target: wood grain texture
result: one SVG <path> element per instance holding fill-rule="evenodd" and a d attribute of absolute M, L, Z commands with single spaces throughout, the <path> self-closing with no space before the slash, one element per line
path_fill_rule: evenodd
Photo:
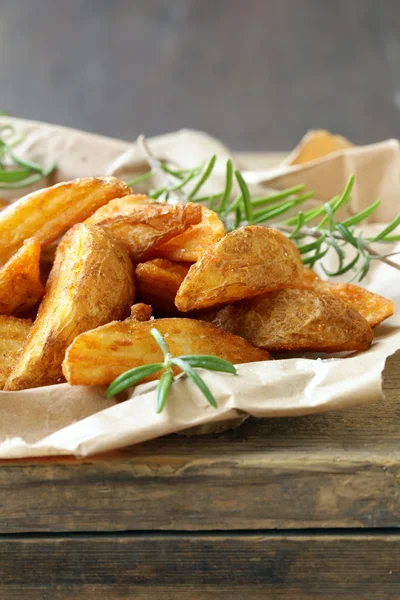
<path fill-rule="evenodd" d="M 290 150 L 309 128 L 324 127 L 347 136 L 356 143 L 365 143 L 398 135 L 400 2 L 394 0 L 362 0 L 304 0 L 297 2 L 290 0 L 176 0 L 169 2 L 162 0 L 80 0 L 55 2 L 51 0 L 13 0 L 1 3 L 0 26 L 0 107 L 18 116 L 45 120 L 126 139 L 134 139 L 140 132 L 150 136 L 185 127 L 200 128 L 212 133 L 236 149 L 263 150 Z"/>
<path fill-rule="evenodd" d="M 225 530 L 278 528 L 375 527 L 400 527 L 400 353 L 388 360 L 384 383 L 387 400 L 349 410 L 305 417 L 248 421 L 236 430 L 217 435 L 195 437 L 169 436 L 109 455 L 83 460 L 75 459 L 4 461 L 0 469 L 0 533 L 21 532 L 160 530 Z"/>
<path fill-rule="evenodd" d="M 7 600 L 26 598 L 36 600 L 121 599 L 181 599 L 230 598 L 305 600 L 310 598 L 324 600 L 398 600 L 400 589 L 400 535 L 289 535 L 261 533 L 257 535 L 208 535 L 192 536 L 150 535 L 53 537 L 49 539 L 31 538 L 3 539 L 0 545 L 0 586 L 1 598 Z"/>

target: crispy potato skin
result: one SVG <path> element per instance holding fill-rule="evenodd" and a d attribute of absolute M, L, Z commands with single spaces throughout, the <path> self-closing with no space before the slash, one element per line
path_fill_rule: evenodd
<path fill-rule="evenodd" d="M 135 272 L 139 298 L 144 302 L 151 305 L 155 311 L 159 316 L 178 316 L 179 312 L 175 305 L 175 296 L 189 269 L 189 265 L 185 263 L 176 263 L 166 259 L 155 259 L 138 265 Z"/>
<path fill-rule="evenodd" d="M 309 269 L 305 269 L 302 287 L 324 293 L 330 293 L 339 296 L 342 300 L 350 305 L 362 315 L 368 322 L 373 329 L 386 319 L 393 315 L 394 311 L 394 302 L 383 297 L 357 285 L 344 283 L 334 283 L 321 280 L 314 272 Z"/>
<path fill-rule="evenodd" d="M 369 347 L 373 339 L 373 332 L 367 321 L 354 309 L 336 296 L 305 289 L 283 289 L 224 307 L 216 313 L 212 322 L 225 331 L 244 337 L 256 346 L 273 351 L 297 351 L 334 352 L 364 350 Z"/>
<path fill-rule="evenodd" d="M 205 252 L 197 263 L 192 266 L 178 291 L 175 301 L 176 307 L 183 312 L 207 308 L 217 305 L 227 304 L 247 297 L 251 297 L 285 287 L 296 287 L 301 283 L 303 275 L 303 266 L 301 257 L 296 247 L 291 241 L 278 231 L 260 226 L 246 226 L 229 233 Z"/>
<path fill-rule="evenodd" d="M 98 223 L 98 225 L 111 233 L 128 247 L 132 261 L 137 262 L 143 261 L 156 245 L 166 241 L 185 231 L 188 227 L 201 221 L 201 207 L 197 204 L 178 204 L 174 205 L 168 204 L 155 203 L 151 204 L 133 206 L 128 214 L 107 219 Z"/>
<path fill-rule="evenodd" d="M 128 319 L 123 322 L 114 322 L 78 336 L 68 348 L 63 365 L 63 371 L 66 379 L 72 385 L 88 385 L 109 384 L 116 377 L 128 369 L 145 364 L 163 361 L 163 356 L 160 348 L 149 332 L 154 325 L 165 336 L 170 352 L 175 356 L 190 354 L 208 354 L 217 356 L 235 364 L 267 360 L 271 358 L 268 352 L 256 348 L 244 339 L 226 333 L 209 323 L 183 318 L 174 318 L 143 322 Z M 160 378 L 161 372 L 146 379 L 148 381 Z"/>
<path fill-rule="evenodd" d="M 128 247 L 133 262 L 139 262 L 146 259 L 147 255 L 153 250 L 155 246 L 172 238 L 182 233 L 192 225 L 200 222 L 202 214 L 201 206 L 193 203 L 172 205 L 157 203 L 133 206 L 128 214 L 107 219 L 97 224 L 111 233 Z"/>
<path fill-rule="evenodd" d="M 45 286 L 47 282 L 50 272 L 53 266 L 58 245 L 58 240 L 48 245 L 41 249 L 40 260 L 40 278 L 43 285 Z"/>
<path fill-rule="evenodd" d="M 143 303 L 135 303 L 131 308 L 131 318 L 141 322 L 145 321 L 149 321 L 152 315 L 152 307 Z"/>
<path fill-rule="evenodd" d="M 126 216 L 135 208 L 139 205 L 148 204 L 153 202 L 145 194 L 130 194 L 119 198 L 116 198 L 101 207 L 88 218 L 85 221 L 86 224 L 97 224 L 107 219 L 119 216 Z"/>
<path fill-rule="evenodd" d="M 200 223 L 191 226 L 182 234 L 157 247 L 154 251 L 155 256 L 175 261 L 180 261 L 192 263 L 198 261 L 206 249 L 224 237 L 225 233 L 225 229 L 224 225 L 215 212 L 206 207 L 202 206 L 202 219 Z"/>
<path fill-rule="evenodd" d="M 67 347 L 78 334 L 113 320 L 125 317 L 133 301 L 134 295 L 133 269 L 127 250 L 115 239 L 97 226 L 77 224 L 63 238 L 58 247 L 53 268 L 46 287 L 46 293 L 31 331 L 26 342 L 19 362 L 10 375 L 5 386 L 6 390 L 16 390 L 53 384 L 62 381 L 62 371 L 61 366 Z"/>
<path fill-rule="evenodd" d="M 0 389 L 3 389 L 7 378 L 18 361 L 22 348 L 32 326 L 32 322 L 28 319 L 20 319 L 10 316 L 0 316 Z"/>
<path fill-rule="evenodd" d="M 18 251 L 0 270 L 0 314 L 17 316 L 26 315 L 33 308 L 38 305 L 44 294 L 44 288 L 40 280 L 40 272 L 39 265 L 41 249 L 39 240 L 31 238 L 24 242 L 23 246 Z"/>
<path fill-rule="evenodd" d="M 60 235 L 73 225 L 85 219 L 100 207 L 114 198 L 129 194 L 131 190 L 126 184 L 113 177 L 85 178 L 58 184 L 29 194 L 0 212 L 0 264 L 4 264 L 22 245 L 25 240 L 31 237 L 37 238 L 44 246 L 58 239 Z"/>

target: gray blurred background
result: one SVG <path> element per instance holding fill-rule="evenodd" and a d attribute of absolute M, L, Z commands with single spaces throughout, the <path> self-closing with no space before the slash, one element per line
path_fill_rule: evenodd
<path fill-rule="evenodd" d="M 142 132 L 149 136 L 187 127 L 202 129 L 218 137 L 236 150 L 287 150 L 292 148 L 308 128 L 323 127 L 345 135 L 358 144 L 400 135 L 400 0 L 0 0 L 0 107 L 17 116 L 43 120 L 130 140 Z"/>

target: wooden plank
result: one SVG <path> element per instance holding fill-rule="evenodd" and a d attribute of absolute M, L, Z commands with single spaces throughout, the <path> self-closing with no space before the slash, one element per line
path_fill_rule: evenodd
<path fill-rule="evenodd" d="M 400 354 L 388 360 L 384 384 L 387 397 L 385 401 L 344 411 L 298 418 L 249 421 L 236 430 L 217 435 L 194 437 L 171 436 L 131 448 L 119 453 L 80 461 L 71 459 L 3 462 L 0 471 L 0 532 L 58 531 L 191 530 L 352 527 L 400 527 L 400 402 Z"/>
<path fill-rule="evenodd" d="M 84 536 L 41 538 L 32 537 L 0 540 L 0 586 L 1 598 L 18 600 L 22 597 L 32 600 L 73 600 L 94 598 L 98 600 L 179 598 L 190 599 L 219 598 L 242 599 L 248 595 L 252 600 L 283 598 L 287 600 L 319 599 L 398 600 L 400 593 L 400 535 L 379 534 L 375 535 L 289 535 L 260 533 L 251 535 L 164 535 Z"/>

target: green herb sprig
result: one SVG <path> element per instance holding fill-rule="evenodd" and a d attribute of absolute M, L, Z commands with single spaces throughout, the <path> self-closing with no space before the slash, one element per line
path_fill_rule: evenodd
<path fill-rule="evenodd" d="M 305 192 L 305 185 L 298 185 L 279 192 L 259 197 L 251 197 L 249 187 L 240 171 L 234 170 L 230 158 L 226 163 L 226 172 L 224 188 L 220 192 L 207 195 L 199 195 L 200 190 L 212 175 L 216 161 L 216 155 L 212 156 L 208 163 L 191 169 L 176 169 L 155 158 L 142 135 L 138 141 L 152 170 L 129 183 L 133 185 L 144 178 L 150 178 L 155 172 L 164 173 L 165 185 L 158 189 L 150 191 L 150 196 L 158 201 L 171 202 L 199 202 L 205 204 L 217 213 L 229 231 L 248 224 L 267 225 L 280 231 L 289 237 L 297 246 L 301 254 L 304 265 L 313 268 L 318 262 L 329 277 L 342 275 L 349 272 L 352 280 L 362 281 L 369 271 L 372 261 L 378 260 L 400 271 L 400 265 L 389 259 L 396 253 L 382 254 L 370 246 L 375 243 L 392 243 L 400 241 L 400 234 L 392 234 L 400 225 L 400 213 L 393 221 L 374 237 L 366 238 L 362 231 L 356 234 L 355 227 L 360 225 L 377 210 L 381 201 L 376 199 L 365 209 L 342 221 L 337 219 L 338 210 L 350 202 L 355 179 L 352 174 L 342 194 L 333 198 L 325 204 L 303 211 L 300 207 L 307 201 L 314 197 L 314 192 Z M 337 268 L 330 272 L 323 262 L 324 258 L 331 249 L 337 254 Z M 231 198 L 234 182 L 239 192 L 235 199 Z M 285 215 L 294 209 L 299 209 L 295 215 L 285 219 Z M 189 183 L 198 176 L 196 184 Z M 351 258 L 347 258 L 350 248 L 352 254 Z"/>
<path fill-rule="evenodd" d="M 212 407 L 217 408 L 217 403 L 211 391 L 195 369 L 199 368 L 236 375 L 236 368 L 230 362 L 214 356 L 206 355 L 187 355 L 178 357 L 174 357 L 169 353 L 167 345 L 163 336 L 158 329 L 153 328 L 149 331 L 162 350 L 164 358 L 164 362 L 149 364 L 137 367 L 127 371 L 118 377 L 111 383 L 106 392 L 106 397 L 110 398 L 130 387 L 136 385 L 146 377 L 153 374 L 163 371 L 156 388 L 156 412 L 159 413 L 163 410 L 169 392 L 174 379 L 173 367 L 177 367 L 183 371 L 200 390 Z"/>
<path fill-rule="evenodd" d="M 14 153 L 14 148 L 23 140 L 17 134 L 13 126 L 9 125 L 0 126 L 0 189 L 6 189 L 13 190 L 25 188 L 39 181 L 43 178 L 48 176 L 55 169 L 55 163 L 50 164 L 49 166 L 44 168 L 40 165 L 34 162 L 23 159 Z"/>

